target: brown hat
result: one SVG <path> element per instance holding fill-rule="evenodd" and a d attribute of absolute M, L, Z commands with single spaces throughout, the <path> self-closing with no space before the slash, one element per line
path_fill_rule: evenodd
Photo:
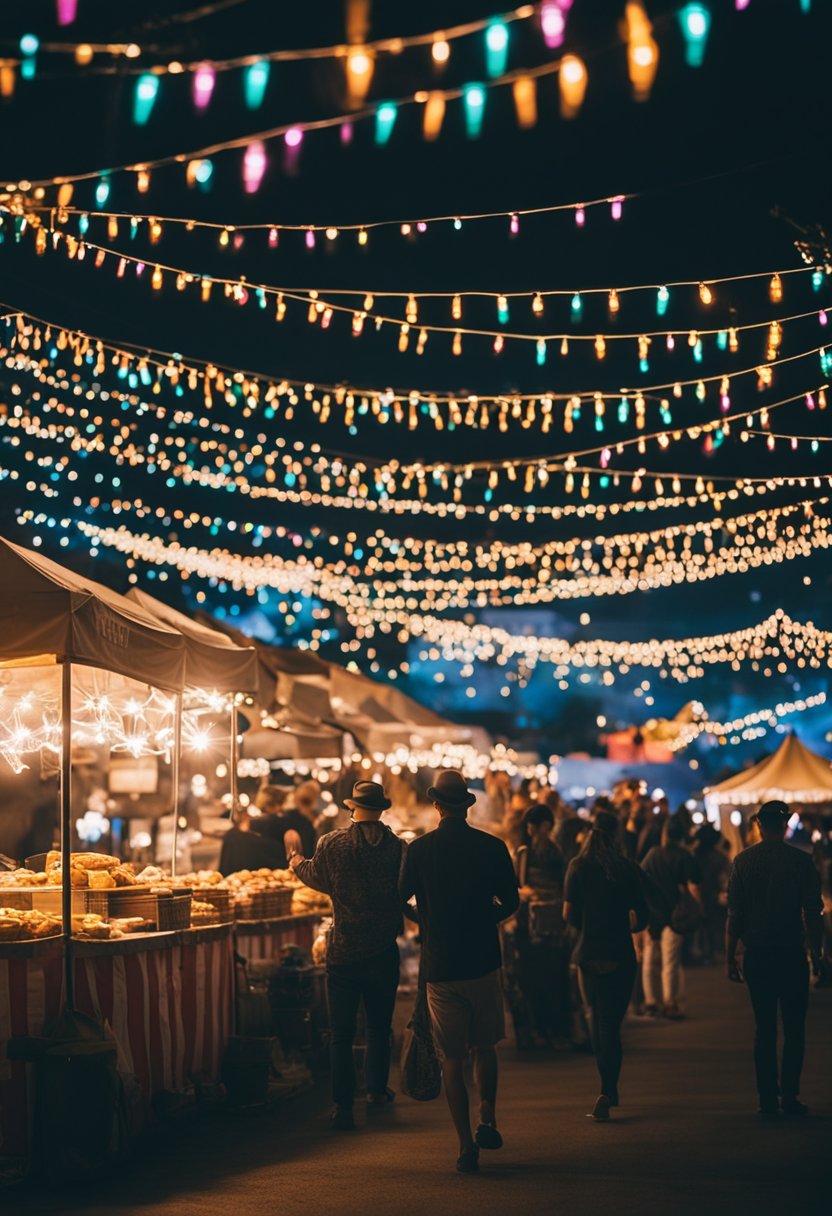
<path fill-rule="evenodd" d="M 359 781 L 354 784 L 352 798 L 344 798 L 344 805 L 351 810 L 358 809 L 381 812 L 390 808 L 393 804 L 387 797 L 381 784 L 370 781 Z"/>
<path fill-rule="evenodd" d="M 462 774 L 455 770 L 443 769 L 436 772 L 434 779 L 434 784 L 427 791 L 427 795 L 430 800 L 452 810 L 466 809 L 475 803 L 476 795 L 470 791 Z"/>

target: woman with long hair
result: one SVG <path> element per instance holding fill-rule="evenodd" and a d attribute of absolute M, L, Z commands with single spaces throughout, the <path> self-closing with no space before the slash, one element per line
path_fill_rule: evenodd
<path fill-rule="evenodd" d="M 597 814 L 576 858 L 569 865 L 565 886 L 564 918 L 578 931 L 572 960 L 577 963 L 584 1000 L 590 1012 L 591 1040 L 601 1080 L 601 1091 L 590 1117 L 599 1121 L 609 1120 L 611 1108 L 619 1106 L 618 1084 L 622 1061 L 621 1027 L 631 996 L 637 968 L 632 933 L 641 930 L 647 922 L 648 911 L 638 868 L 623 855 L 619 841 L 620 823 L 615 814 L 603 810 Z"/>

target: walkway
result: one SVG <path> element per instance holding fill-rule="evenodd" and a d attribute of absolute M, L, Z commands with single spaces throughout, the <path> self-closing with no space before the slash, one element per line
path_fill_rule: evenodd
<path fill-rule="evenodd" d="M 151 1216 L 455 1216 L 470 1212 L 478 1216 L 597 1216 L 733 1216 L 827 1212 L 832 1185 L 832 991 L 813 993 L 803 1097 L 812 1106 L 812 1117 L 803 1123 L 763 1124 L 756 1116 L 750 1050 L 751 1021 L 746 992 L 725 982 L 720 968 L 689 975 L 690 1020 L 676 1024 L 635 1020 L 627 1025 L 621 1112 L 611 1125 L 595 1125 L 584 1117 L 597 1091 L 593 1060 L 583 1055 L 522 1056 L 504 1047 L 500 1115 L 507 1146 L 499 1153 L 484 1155 L 480 1176 L 457 1176 L 453 1170 L 455 1148 L 443 1100 L 423 1105 L 404 1100 L 369 1128 L 338 1134 L 328 1129 L 326 1095 L 318 1091 L 268 1115 L 189 1120 L 156 1136 L 143 1156 L 117 1181 L 55 1199 L 20 1187 L 0 1198 L 16 1216 Z"/>

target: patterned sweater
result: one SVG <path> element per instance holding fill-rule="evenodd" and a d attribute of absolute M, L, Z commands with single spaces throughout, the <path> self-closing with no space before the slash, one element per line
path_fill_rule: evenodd
<path fill-rule="evenodd" d="M 298 863 L 295 873 L 304 884 L 332 897 L 334 920 L 327 951 L 327 965 L 336 965 L 361 961 L 383 953 L 393 945 L 402 929 L 402 903 L 399 893 L 399 882 L 407 847 L 386 825 L 376 821 L 361 821 L 321 837 L 313 857 Z"/>

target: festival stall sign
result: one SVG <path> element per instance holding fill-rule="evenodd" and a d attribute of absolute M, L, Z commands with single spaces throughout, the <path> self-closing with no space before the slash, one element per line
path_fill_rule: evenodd
<path fill-rule="evenodd" d="M 769 799 L 781 799 L 788 803 L 817 803 L 832 802 L 832 766 L 828 760 L 806 747 L 794 733 L 790 733 L 775 752 L 766 759 L 705 791 L 706 806 L 710 812 L 717 812 L 721 806 L 755 806 Z"/>

